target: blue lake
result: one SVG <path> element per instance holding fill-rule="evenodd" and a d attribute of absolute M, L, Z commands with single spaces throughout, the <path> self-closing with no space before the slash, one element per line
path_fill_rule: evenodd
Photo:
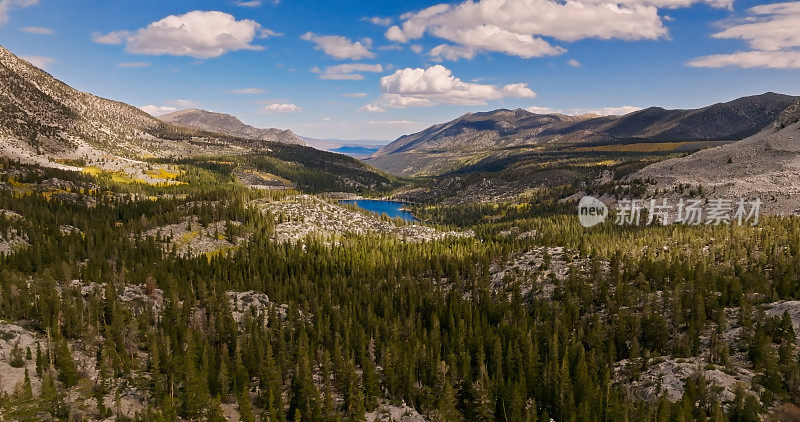
<path fill-rule="evenodd" d="M 379 214 L 385 214 L 393 218 L 401 218 L 407 221 L 417 221 L 412 213 L 403 209 L 405 205 L 404 203 L 395 201 L 359 199 L 361 200 L 344 200 L 339 203 L 355 205 L 367 211 Z"/>

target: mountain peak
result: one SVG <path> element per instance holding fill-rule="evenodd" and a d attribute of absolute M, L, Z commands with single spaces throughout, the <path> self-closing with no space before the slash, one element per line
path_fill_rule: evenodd
<path fill-rule="evenodd" d="M 178 125 L 215 132 L 248 139 L 283 143 L 287 144 L 306 145 L 304 141 L 296 135 L 292 131 L 272 128 L 263 129 L 244 124 L 238 117 L 222 113 L 209 111 L 195 108 L 177 111 L 160 117 L 162 121 Z"/>
<path fill-rule="evenodd" d="M 159 138 L 160 134 L 170 130 L 166 125 L 138 108 L 119 102 L 99 97 L 74 89 L 0 46 L 0 102 L 4 111 L 0 114 L 0 133 L 4 134 L 3 153 L 29 161 L 39 161 L 44 157 L 56 157 L 69 158 L 79 155 L 100 155 L 107 154 L 126 157 L 138 157 L 144 155 L 157 155 L 165 150 L 167 140 Z M 171 133 L 173 137 L 179 134 Z"/>
<path fill-rule="evenodd" d="M 400 137 L 371 156 L 366 161 L 384 170 L 404 175 L 433 175 L 452 170 L 477 157 L 483 157 L 517 148 L 537 145 L 558 144 L 567 146 L 584 143 L 602 143 L 634 139 L 688 141 L 730 141 L 742 139 L 756 133 L 775 121 L 779 114 L 799 98 L 770 92 L 760 95 L 742 98 L 697 109 L 671 110 L 654 106 L 620 116 L 566 116 L 562 114 L 535 114 L 523 109 L 501 109 L 483 112 L 470 113 L 450 122 L 436 125 L 417 133 Z M 792 115 L 787 115 L 786 120 L 790 120 Z"/>

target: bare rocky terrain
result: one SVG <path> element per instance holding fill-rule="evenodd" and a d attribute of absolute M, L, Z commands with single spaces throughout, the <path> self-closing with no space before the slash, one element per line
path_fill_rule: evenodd
<path fill-rule="evenodd" d="M 29 243 L 26 235 L 18 232 L 16 228 L 10 228 L 4 233 L 0 233 L 0 255 L 4 255 L 9 254 L 15 251 L 19 248 L 23 248 L 29 245 Z"/>
<path fill-rule="evenodd" d="M 326 240 L 333 240 L 337 237 L 347 234 L 360 234 L 375 233 L 395 236 L 407 242 L 433 241 L 451 237 L 473 236 L 472 231 L 443 231 L 424 225 L 389 219 L 324 200 L 310 195 L 295 195 L 276 201 L 263 201 L 257 204 L 277 217 L 276 240 L 297 242 L 310 236 Z"/>
<path fill-rule="evenodd" d="M 778 119 L 762 131 L 741 141 L 714 148 L 699 151 L 686 157 L 671 159 L 653 164 L 634 174 L 631 178 L 653 179 L 658 183 L 657 188 L 670 190 L 681 184 L 702 187 L 707 197 L 762 198 L 764 211 L 781 214 L 796 213 L 800 210 L 800 103 L 796 103 L 780 115 Z"/>
<path fill-rule="evenodd" d="M 517 253 L 506 260 L 493 264 L 490 269 L 492 287 L 496 290 L 515 282 L 520 282 L 520 292 L 523 296 L 532 295 L 539 299 L 550 300 L 557 284 L 566 280 L 571 271 L 589 271 L 590 263 L 588 259 L 573 251 L 566 250 L 562 247 L 538 247 L 527 251 Z M 603 263 L 600 269 L 605 272 L 609 264 Z"/>
<path fill-rule="evenodd" d="M 178 223 L 152 228 L 145 233 L 146 236 L 152 236 L 162 240 L 166 251 L 175 251 L 182 256 L 196 256 L 225 250 L 241 244 L 246 240 L 246 236 L 240 234 L 232 235 L 225 234 L 241 226 L 241 222 L 235 221 L 217 221 L 203 226 L 196 217 L 189 217 Z"/>
<path fill-rule="evenodd" d="M 42 336 L 19 325 L 11 323 L 0 321 L 0 393 L 11 393 L 24 379 L 26 370 L 28 371 L 33 389 L 38 389 L 40 382 L 35 376 L 35 362 L 31 360 L 25 359 L 24 354 L 29 349 L 35 350 L 37 340 L 42 342 Z M 22 353 L 22 359 L 16 362 L 12 352 L 15 348 Z"/>
<path fill-rule="evenodd" d="M 269 314 L 274 311 L 278 317 L 285 318 L 287 314 L 288 305 L 271 302 L 266 294 L 252 291 L 241 292 L 233 291 L 226 291 L 230 303 L 232 316 L 238 325 L 240 329 L 244 329 L 244 324 L 247 316 L 257 319 L 263 318 L 263 323 L 266 325 L 269 321 Z"/>
<path fill-rule="evenodd" d="M 741 384 L 746 390 L 751 390 L 754 374 L 752 370 L 744 367 L 728 368 L 717 365 L 710 364 L 702 357 L 681 358 L 663 357 L 655 357 L 646 362 L 623 360 L 617 363 L 614 369 L 614 375 L 616 380 L 627 388 L 629 392 L 646 401 L 654 401 L 665 395 L 672 402 L 680 400 L 684 392 L 684 386 L 687 379 L 694 376 L 701 377 L 716 390 L 721 402 L 730 403 L 734 398 L 734 392 L 737 384 Z M 635 376 L 630 375 L 632 371 L 637 371 Z"/>
<path fill-rule="evenodd" d="M 426 421 L 425 417 L 417 412 L 414 408 L 404 404 L 398 406 L 386 403 L 382 403 L 375 411 L 366 414 L 366 418 L 367 422 L 424 422 Z"/>

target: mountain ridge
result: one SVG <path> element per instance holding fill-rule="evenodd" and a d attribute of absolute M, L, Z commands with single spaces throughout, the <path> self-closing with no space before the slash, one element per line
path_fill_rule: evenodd
<path fill-rule="evenodd" d="M 652 164 L 633 174 L 628 178 L 655 180 L 657 188 L 669 191 L 680 185 L 702 186 L 708 197 L 749 198 L 761 197 L 766 212 L 782 214 L 800 212 L 800 126 L 800 100 L 781 112 L 775 121 L 757 133 L 742 140 L 713 148 L 705 149 L 684 157 L 673 158 Z"/>
<path fill-rule="evenodd" d="M 536 114 L 523 109 L 511 110 L 507 109 L 465 114 L 449 122 L 437 124 L 417 133 L 402 136 L 364 160 L 377 167 L 395 174 L 407 175 L 433 175 L 455 170 L 464 162 L 512 148 L 565 147 L 584 143 L 601 144 L 623 142 L 634 140 L 670 140 L 686 142 L 705 141 L 734 141 L 753 135 L 774 121 L 782 111 L 800 98 L 769 92 L 759 95 L 749 96 L 696 109 L 666 109 L 659 107 L 650 107 L 620 116 L 597 116 L 591 115 L 571 116 L 560 114 Z"/>
<path fill-rule="evenodd" d="M 254 140 L 206 130 L 178 125 L 160 120 L 131 105 L 76 90 L 0 46 L 0 155 L 22 163 L 78 171 L 123 175 L 120 179 L 154 184 L 175 183 L 170 179 L 165 179 L 157 169 L 162 163 L 191 162 L 219 157 L 233 157 L 232 162 L 238 162 L 236 175 L 250 176 L 257 167 L 292 183 L 313 190 L 336 189 L 350 191 L 381 190 L 396 183 L 394 179 L 357 159 L 304 146 L 260 139 Z M 277 135 L 295 135 L 289 131 L 278 131 Z M 247 178 L 238 178 L 245 184 Z"/>
<path fill-rule="evenodd" d="M 299 145 L 308 145 L 301 138 L 288 129 L 266 128 L 258 128 L 245 124 L 238 118 L 232 115 L 193 108 L 174 112 L 158 117 L 162 121 L 183 126 L 249 139 Z"/>
<path fill-rule="evenodd" d="M 180 127 L 159 120 L 134 106 L 77 90 L 0 46 L 0 138 L 0 154 L 32 163 L 53 166 L 55 161 L 64 160 L 87 159 L 102 162 L 112 160 L 120 162 L 140 159 L 144 157 L 165 157 L 181 154 L 201 153 L 208 150 L 233 153 L 244 149 L 233 138 L 200 130 Z"/>

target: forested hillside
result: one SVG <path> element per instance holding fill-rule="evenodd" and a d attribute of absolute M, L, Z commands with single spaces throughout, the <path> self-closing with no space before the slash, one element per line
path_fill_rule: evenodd
<path fill-rule="evenodd" d="M 0 260 L 1 412 L 7 420 L 55 419 L 190 420 L 376 420 L 396 414 L 411 420 L 755 420 L 758 414 L 791 415 L 800 390 L 797 336 L 800 308 L 796 269 L 800 263 L 799 223 L 793 218 L 765 218 L 758 227 L 657 227 L 619 228 L 610 222 L 587 231 L 579 227 L 570 207 L 557 202 L 560 190 L 501 204 L 415 207 L 416 214 L 442 235 L 420 241 L 386 232 L 376 220 L 375 231 L 348 229 L 284 241 L 275 234 L 315 216 L 296 214 L 296 191 L 243 187 L 220 159 L 215 166 L 201 161 L 170 163 L 180 184 L 154 185 L 3 162 L 0 201 L 3 256 Z M 397 227 L 422 227 L 394 221 Z"/>

